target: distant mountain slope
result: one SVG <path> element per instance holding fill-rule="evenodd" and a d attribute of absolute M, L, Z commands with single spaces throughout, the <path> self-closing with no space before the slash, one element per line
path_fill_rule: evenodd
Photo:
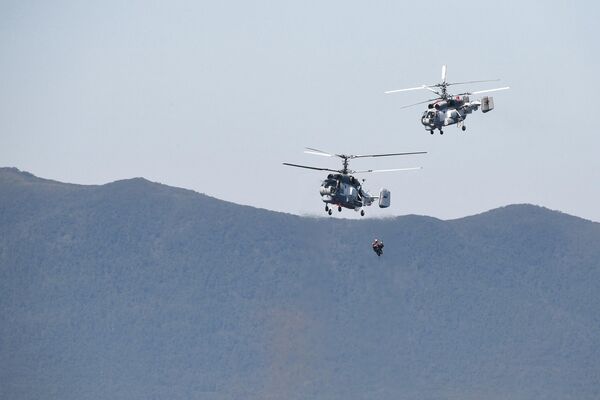
<path fill-rule="evenodd" d="M 512 205 L 470 217 L 448 221 L 418 216 L 359 221 L 300 217 L 228 203 L 194 192 L 154 183 L 138 178 L 97 186 L 74 185 L 41 179 L 15 169 L 1 168 L 0 179 L 0 398 L 13 399 L 365 399 L 600 399 L 600 224 L 531 205 Z M 385 255 L 378 260 L 369 247 L 374 236 L 386 241 Z"/>

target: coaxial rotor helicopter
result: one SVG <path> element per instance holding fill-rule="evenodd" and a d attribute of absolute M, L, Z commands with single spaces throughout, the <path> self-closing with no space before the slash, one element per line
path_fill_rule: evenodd
<path fill-rule="evenodd" d="M 371 206 L 376 199 L 380 208 L 386 208 L 390 206 L 391 202 L 391 192 L 384 188 L 381 189 L 378 196 L 373 196 L 362 187 L 363 180 L 355 178 L 353 174 L 384 172 L 404 171 L 422 169 L 419 167 L 377 170 L 367 170 L 355 171 L 349 169 L 349 160 L 359 158 L 396 156 L 407 155 L 424 154 L 427 152 L 413 152 L 381 154 L 355 155 L 335 154 L 312 148 L 306 148 L 305 153 L 310 154 L 329 157 L 337 157 L 342 159 L 342 169 L 339 170 L 295 164 L 283 162 L 283 165 L 320 171 L 329 171 L 334 173 L 329 174 L 321 184 L 319 192 L 325 205 L 325 211 L 332 216 L 332 210 L 331 206 L 337 206 L 339 213 L 344 208 L 360 211 L 361 216 L 366 215 L 363 207 Z"/>
<path fill-rule="evenodd" d="M 464 131 L 467 129 L 463 122 L 467 116 L 481 107 L 483 114 L 493 110 L 494 106 L 493 97 L 489 96 L 485 96 L 478 100 L 471 101 L 469 96 L 509 89 L 511 87 L 504 87 L 470 92 L 466 92 L 455 95 L 448 94 L 447 86 L 498 81 L 500 79 L 470 81 L 450 83 L 447 82 L 447 70 L 446 65 L 442 65 L 442 82 L 432 85 L 422 85 L 417 87 L 387 91 L 386 94 L 425 89 L 434 93 L 439 97 L 400 107 L 402 109 L 421 104 L 428 103 L 428 109 L 424 111 L 421 118 L 421 122 L 424 126 L 426 130 L 433 134 L 435 129 L 438 129 L 440 134 L 443 134 L 443 127 L 455 124 Z"/>

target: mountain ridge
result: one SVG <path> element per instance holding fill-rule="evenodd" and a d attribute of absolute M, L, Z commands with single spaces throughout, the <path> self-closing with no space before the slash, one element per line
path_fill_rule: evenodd
<path fill-rule="evenodd" d="M 78 187 L 86 187 L 93 188 L 126 186 L 132 184 L 143 186 L 168 188 L 178 190 L 201 196 L 241 207 L 249 207 L 254 209 L 296 216 L 303 218 L 322 218 L 327 219 L 327 217 L 314 216 L 310 215 L 305 216 L 271 210 L 253 206 L 236 203 L 221 199 L 190 189 L 172 186 L 167 184 L 151 181 L 145 178 L 141 177 L 126 178 L 101 184 L 84 184 L 68 183 L 39 177 L 29 172 L 21 170 L 15 167 L 0 167 L 0 180 L 15 177 L 22 179 L 28 182 L 40 182 L 63 185 L 70 185 Z M 554 210 L 544 206 L 527 203 L 517 203 L 498 207 L 478 213 L 455 218 L 445 219 L 425 215 L 413 214 L 376 218 L 378 220 L 383 220 L 407 217 L 423 217 L 435 219 L 441 221 L 454 221 L 461 220 L 473 217 L 479 217 L 502 212 L 509 209 L 524 208 L 532 207 L 558 213 L 583 220 L 598 224 L 600 223 L 595 221 L 571 214 L 566 213 L 559 210 Z"/>

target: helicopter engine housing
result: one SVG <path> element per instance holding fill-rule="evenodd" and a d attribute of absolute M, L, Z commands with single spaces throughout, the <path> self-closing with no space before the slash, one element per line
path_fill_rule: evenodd
<path fill-rule="evenodd" d="M 434 106 L 437 110 L 444 109 L 448 107 L 448 102 L 446 101 L 443 101 L 436 103 Z"/>
<path fill-rule="evenodd" d="M 382 208 L 386 208 L 390 206 L 391 202 L 391 192 L 388 190 L 384 188 L 383 187 L 380 191 L 379 198 L 379 207 Z"/>

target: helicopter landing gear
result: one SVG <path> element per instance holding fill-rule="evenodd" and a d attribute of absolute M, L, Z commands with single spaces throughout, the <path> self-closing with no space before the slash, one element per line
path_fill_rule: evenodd
<path fill-rule="evenodd" d="M 328 212 L 329 210 L 329 208 L 327 204 L 325 206 L 325 211 Z"/>
<path fill-rule="evenodd" d="M 362 217 L 363 216 L 365 215 L 365 211 L 363 210 L 362 209 L 360 213 Z"/>
<path fill-rule="evenodd" d="M 342 207 L 340 206 L 338 206 L 338 212 L 341 212 L 342 211 Z"/>
<path fill-rule="evenodd" d="M 440 136 L 441 135 L 445 134 L 444 133 L 442 129 L 439 129 Z"/>
<path fill-rule="evenodd" d="M 329 215 L 332 215 L 332 210 L 331 209 L 327 209 L 329 210 L 327 211 Z"/>
<path fill-rule="evenodd" d="M 463 125 L 461 129 L 462 129 L 463 132 L 466 131 L 466 126 Z"/>
<path fill-rule="evenodd" d="M 434 130 L 431 130 L 430 133 L 432 136 L 434 134 Z"/>

